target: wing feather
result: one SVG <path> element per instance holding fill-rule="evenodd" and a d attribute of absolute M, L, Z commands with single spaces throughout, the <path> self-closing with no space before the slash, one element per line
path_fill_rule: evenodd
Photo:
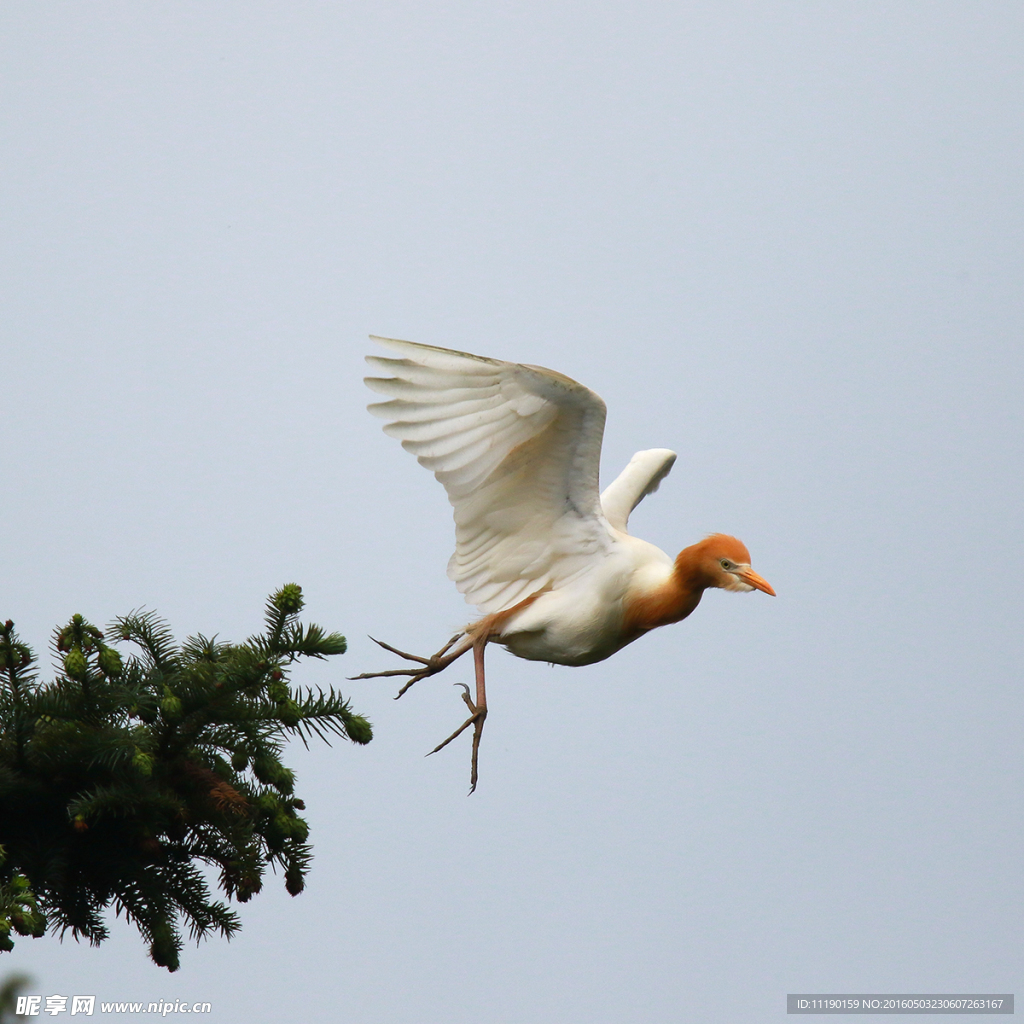
<path fill-rule="evenodd" d="M 371 405 L 370 410 L 388 421 L 384 432 L 400 441 L 446 488 L 456 522 L 456 547 L 447 571 L 467 600 L 486 613 L 505 610 L 534 593 L 562 584 L 585 570 L 615 541 L 602 509 L 598 489 L 599 460 L 606 411 L 603 401 L 594 392 L 556 371 L 391 339 L 373 338 L 402 358 L 366 357 L 371 366 L 394 376 L 366 378 L 369 387 L 389 400 Z"/>
<path fill-rule="evenodd" d="M 404 400 L 399 402 L 389 402 L 375 403 L 370 408 L 374 413 L 382 418 L 399 418 L 408 423 L 433 421 L 438 418 L 437 401 L 420 403 Z M 467 398 L 461 404 L 461 411 L 467 415 L 471 413 L 483 413 L 503 403 L 500 394 L 496 393 L 492 397 L 479 399 Z"/>
<path fill-rule="evenodd" d="M 675 452 L 667 449 L 651 449 L 635 453 L 626 467 L 601 495 L 601 502 L 606 518 L 615 529 L 626 533 L 629 515 L 645 496 L 657 490 L 661 482 L 669 473 L 677 457 Z"/>
<path fill-rule="evenodd" d="M 517 417 L 510 412 L 502 415 L 483 415 L 475 413 L 467 416 L 454 416 L 447 420 L 437 419 L 430 421 L 403 421 L 385 426 L 384 431 L 390 436 L 404 438 L 404 446 L 413 453 L 437 456 L 455 452 L 478 441 L 482 437 L 500 437 L 515 429 Z"/>

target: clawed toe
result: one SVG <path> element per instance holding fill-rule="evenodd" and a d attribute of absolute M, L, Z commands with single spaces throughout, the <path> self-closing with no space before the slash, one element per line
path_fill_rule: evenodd
<path fill-rule="evenodd" d="M 410 687 L 420 680 L 441 671 L 470 647 L 468 642 L 456 651 L 449 653 L 463 634 L 455 634 L 441 650 L 428 658 L 408 653 L 375 638 L 369 637 L 379 646 L 396 655 L 423 667 L 411 667 L 364 673 L 352 677 L 348 677 L 350 681 L 365 679 L 405 676 L 410 677 L 401 688 L 395 699 L 402 696 Z"/>
<path fill-rule="evenodd" d="M 425 756 L 436 753 L 445 747 L 465 731 L 470 725 L 474 725 L 474 731 L 472 751 L 471 780 L 470 794 L 474 793 L 478 779 L 478 752 L 484 724 L 487 714 L 487 706 L 479 706 L 473 703 L 468 685 L 459 682 L 455 686 L 461 686 L 465 691 L 461 696 L 471 713 L 469 718 L 448 737 Z"/>
<path fill-rule="evenodd" d="M 436 655 L 431 658 L 425 658 L 402 651 L 384 642 L 372 637 L 369 638 L 381 647 L 407 660 L 414 661 L 424 665 L 429 665 L 432 660 L 437 657 Z"/>
<path fill-rule="evenodd" d="M 464 687 L 465 693 L 461 696 L 469 708 L 471 713 L 470 717 L 449 736 L 425 756 L 429 756 L 441 750 L 455 739 L 470 726 L 486 717 L 487 708 L 478 708 L 471 700 L 469 688 L 466 684 L 458 683 L 452 685 Z"/>
<path fill-rule="evenodd" d="M 403 696 L 405 692 L 417 682 L 430 675 L 437 670 L 431 670 L 427 671 L 422 671 L 411 674 L 411 678 L 403 684 L 393 699 L 396 700 Z"/>

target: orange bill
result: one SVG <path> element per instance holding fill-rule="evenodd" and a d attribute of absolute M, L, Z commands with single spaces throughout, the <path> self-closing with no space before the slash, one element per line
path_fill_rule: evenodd
<path fill-rule="evenodd" d="M 751 569 L 748 569 L 737 572 L 735 575 L 745 583 L 771 596 L 776 596 L 775 592 L 769 583 L 762 577 Z"/>

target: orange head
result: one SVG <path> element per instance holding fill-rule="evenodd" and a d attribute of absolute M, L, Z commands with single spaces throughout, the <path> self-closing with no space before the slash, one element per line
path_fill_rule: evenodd
<path fill-rule="evenodd" d="M 756 589 L 775 597 L 775 591 L 765 579 L 751 569 L 749 552 L 744 544 L 737 538 L 723 534 L 714 534 L 682 552 L 677 560 L 678 565 L 684 566 L 705 587 L 713 587 L 738 592 L 749 592 Z"/>

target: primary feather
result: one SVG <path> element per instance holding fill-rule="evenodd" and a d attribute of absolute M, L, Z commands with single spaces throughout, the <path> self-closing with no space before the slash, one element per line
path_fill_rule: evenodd
<path fill-rule="evenodd" d="M 536 593 L 563 586 L 588 568 L 592 560 L 614 544 L 614 532 L 603 511 L 599 494 L 599 463 L 606 409 L 599 395 L 556 371 L 391 339 L 373 338 L 402 358 L 366 357 L 371 366 L 392 376 L 366 378 L 368 386 L 391 400 L 372 405 L 370 410 L 389 421 L 384 429 L 432 471 L 448 492 L 456 525 L 456 547 L 447 571 L 467 600 L 486 614 L 504 611 Z"/>

